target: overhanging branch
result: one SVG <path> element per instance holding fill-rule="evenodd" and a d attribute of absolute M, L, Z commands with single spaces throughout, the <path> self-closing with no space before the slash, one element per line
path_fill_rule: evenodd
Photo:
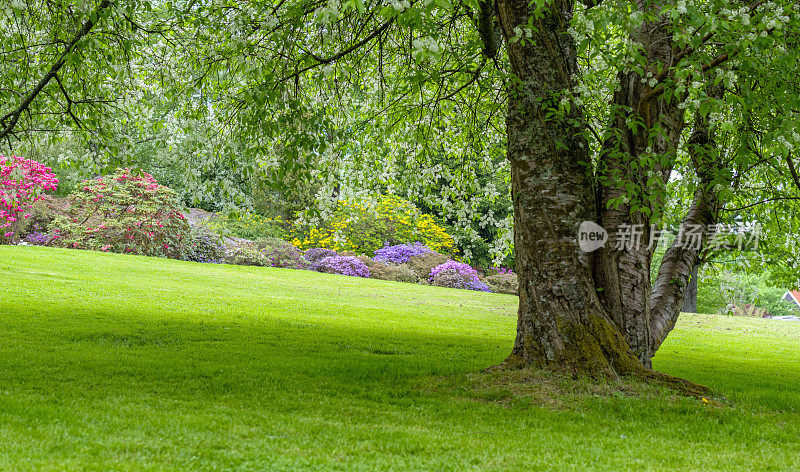
<path fill-rule="evenodd" d="M 69 55 L 73 50 L 77 43 L 90 32 L 97 22 L 95 19 L 99 19 L 103 11 L 112 5 L 111 0 L 103 0 L 89 16 L 82 26 L 50 69 L 40 80 L 34 88 L 19 105 L 16 109 L 8 113 L 0 119 L 0 124 L 4 128 L 0 132 L 0 139 L 8 137 L 13 131 L 20 117 L 30 106 L 36 98 L 52 79 L 55 78 L 60 69 L 65 65 Z"/>

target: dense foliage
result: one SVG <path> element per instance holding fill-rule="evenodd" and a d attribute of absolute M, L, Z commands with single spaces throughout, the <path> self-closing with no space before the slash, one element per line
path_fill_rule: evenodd
<path fill-rule="evenodd" d="M 273 218 L 264 216 L 248 211 L 241 211 L 239 212 L 230 212 L 226 215 L 218 215 L 209 222 L 208 226 L 219 233 L 252 240 L 260 238 L 285 238 L 284 223 L 280 217 Z"/>
<path fill-rule="evenodd" d="M 218 234 L 215 233 L 207 227 L 203 225 L 193 225 L 190 230 L 189 237 L 186 243 L 185 253 L 187 260 L 206 263 L 220 263 L 224 261 L 226 250 L 226 246 Z"/>
<path fill-rule="evenodd" d="M 331 249 L 325 248 L 312 248 L 305 251 L 304 256 L 309 262 L 316 262 L 326 257 L 332 256 L 336 256 L 339 254 L 337 252 Z"/>
<path fill-rule="evenodd" d="M 273 267 L 296 269 L 304 269 L 309 268 L 309 262 L 299 250 L 293 244 L 277 238 L 269 238 L 256 241 L 257 245 L 261 248 L 261 252 L 266 259 L 266 265 Z"/>

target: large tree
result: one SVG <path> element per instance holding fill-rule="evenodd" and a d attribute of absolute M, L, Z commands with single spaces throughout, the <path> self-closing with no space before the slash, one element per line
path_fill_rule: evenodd
<path fill-rule="evenodd" d="M 238 142 L 242 160 L 269 154 L 282 175 L 302 175 L 302 169 L 341 159 L 361 168 L 380 171 L 384 179 L 426 176 L 426 163 L 447 158 L 462 165 L 448 170 L 449 183 L 469 182 L 471 166 L 487 166 L 487 146 L 504 146 L 510 171 L 514 211 L 514 244 L 520 295 L 516 341 L 505 367 L 535 366 L 598 376 L 648 374 L 652 357 L 675 324 L 689 279 L 704 247 L 683 231 L 667 250 L 651 286 L 653 225 L 663 221 L 671 180 L 683 180 L 692 197 L 679 218 L 684 228 L 706 228 L 718 222 L 721 212 L 742 210 L 729 204 L 747 194 L 746 182 L 775 178 L 781 201 L 794 199 L 792 150 L 800 141 L 795 124 L 798 112 L 797 85 L 798 19 L 794 2 L 653 1 L 489 0 L 378 1 L 266 0 L 247 2 L 153 2 L 153 12 L 138 17 L 131 11 L 89 16 L 74 37 L 88 34 L 96 17 L 116 18 L 133 32 L 157 36 L 158 57 L 173 57 L 163 94 L 196 102 Z M 38 94 L 50 90 L 55 97 L 58 71 L 72 63 L 54 56 L 53 68 L 5 116 L 6 137 L 13 129 L 16 110 L 27 110 Z M 584 253 L 577 241 L 579 225 L 587 221 L 605 227 L 613 237 L 602 249 Z M 66 90 L 60 102 L 74 112 Z M 324 156 L 336 147 L 342 151 L 326 162 Z M 105 1 L 95 9 L 117 11 Z"/>

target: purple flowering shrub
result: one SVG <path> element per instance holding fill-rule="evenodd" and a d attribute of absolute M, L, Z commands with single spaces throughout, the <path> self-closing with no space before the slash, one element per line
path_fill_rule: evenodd
<path fill-rule="evenodd" d="M 408 262 L 413 257 L 434 252 L 429 248 L 420 242 L 416 242 L 412 244 L 400 244 L 391 246 L 387 245 L 380 249 L 376 250 L 374 260 L 378 261 L 395 263 L 396 264 L 403 264 Z"/>
<path fill-rule="evenodd" d="M 351 256 L 328 256 L 312 264 L 311 269 L 319 272 L 330 273 L 350 276 L 370 278 L 370 270 L 359 257 Z"/>
<path fill-rule="evenodd" d="M 225 257 L 226 247 L 220 236 L 204 226 L 192 226 L 190 230 L 189 237 L 186 247 L 186 260 L 205 263 L 222 263 Z"/>
<path fill-rule="evenodd" d="M 448 259 L 448 261 L 432 269 L 430 273 L 428 281 L 435 286 L 465 289 L 478 291 L 491 292 L 490 288 L 484 283 L 480 279 L 476 270 L 467 264 L 457 262 Z"/>
<path fill-rule="evenodd" d="M 331 257 L 340 255 L 336 251 L 326 248 L 311 248 L 306 251 L 304 255 L 305 259 L 310 262 L 313 263 L 317 262 L 326 257 Z"/>
<path fill-rule="evenodd" d="M 39 232 L 35 231 L 26 235 L 24 239 L 27 242 L 33 245 L 46 245 L 49 241 L 50 235 L 44 232 Z"/>

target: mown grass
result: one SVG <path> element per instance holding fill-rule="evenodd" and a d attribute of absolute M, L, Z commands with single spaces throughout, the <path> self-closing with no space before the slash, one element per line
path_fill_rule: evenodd
<path fill-rule="evenodd" d="M 277 269 L 196 264 L 149 258 L 46 248 L 0 246 L 0 275 L 4 281 L 0 303 L 0 470 L 340 470 L 344 471 L 585 470 L 777 470 L 800 470 L 800 326 L 791 323 L 697 315 L 684 316 L 655 359 L 656 369 L 713 387 L 721 403 L 678 397 L 662 389 L 629 383 L 599 384 L 582 379 L 577 382 L 532 371 L 513 374 L 480 374 L 481 369 L 499 363 L 512 347 L 516 297 Z"/>

